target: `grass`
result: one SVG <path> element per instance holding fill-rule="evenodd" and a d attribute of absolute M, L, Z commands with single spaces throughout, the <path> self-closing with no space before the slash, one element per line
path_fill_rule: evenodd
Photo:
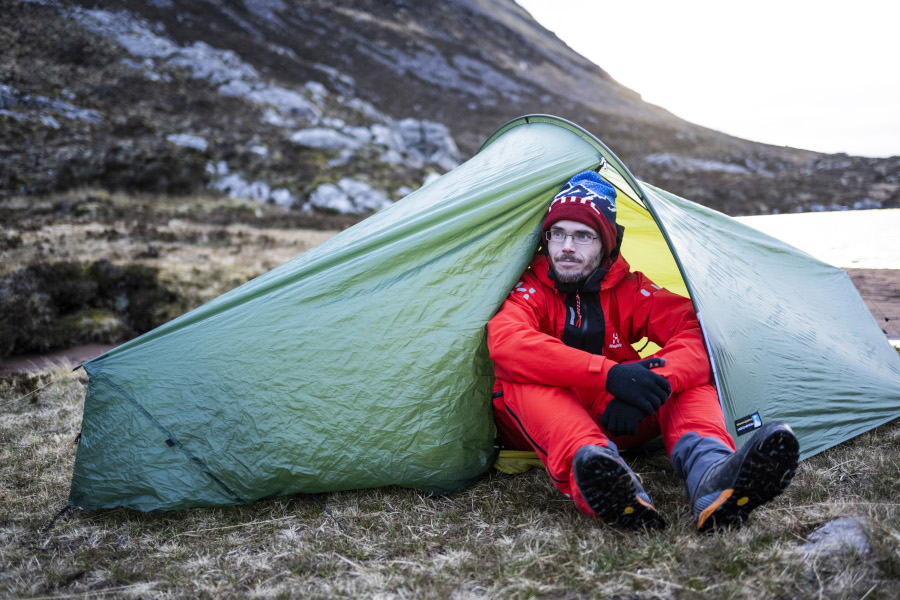
<path fill-rule="evenodd" d="M 0 200 L 0 314 L 8 310 L 15 316 L 0 320 L 0 356 L 60 349 L 93 342 L 119 343 L 180 315 L 281 264 L 334 236 L 342 228 L 361 218 L 292 210 L 244 201 L 200 196 L 179 199 L 160 196 L 129 196 L 88 189 L 41 199 L 19 197 Z M 99 260 L 107 277 L 117 271 L 119 285 L 103 285 L 100 294 L 94 262 Z M 87 289 L 96 290 L 92 298 L 85 297 Z M 55 277 L 54 273 L 65 273 L 69 277 Z"/>
<path fill-rule="evenodd" d="M 437 498 L 406 489 L 387 488 L 284 497 L 242 506 L 148 514 L 122 509 L 97 511 L 71 510 L 56 518 L 67 502 L 87 379 L 84 373 L 58 369 L 0 378 L 0 598 L 509 598 L 728 599 L 846 598 L 889 599 L 900 597 L 900 521 L 896 494 L 900 473 L 900 422 L 891 423 L 803 462 L 791 488 L 777 500 L 757 510 L 746 528 L 704 537 L 693 532 L 683 486 L 662 454 L 637 457 L 632 462 L 670 526 L 650 534 L 622 534 L 577 512 L 538 469 L 514 477 L 493 472 L 461 492 Z M 127 198 L 95 191 L 40 200 L 22 199 L 1 200 L 0 276 L 36 262 L 109 260 L 157 267 L 162 281 L 177 291 L 188 309 L 320 243 L 347 224 L 337 220 L 303 221 L 309 217 L 217 199 Z M 798 549 L 820 525 L 845 516 L 865 516 L 870 552 L 806 555 Z"/>
<path fill-rule="evenodd" d="M 55 370 L 28 376 L 11 376 L 0 382 L 0 597 L 19 598 L 610 598 L 633 599 L 666 598 L 896 598 L 900 593 L 900 524 L 895 492 L 900 470 L 900 423 L 891 423 L 803 462 L 790 489 L 774 502 L 757 510 L 745 528 L 712 536 L 693 533 L 683 488 L 662 454 L 634 458 L 633 463 L 670 525 L 663 531 L 646 534 L 621 533 L 578 513 L 538 469 L 513 477 L 494 472 L 461 492 L 437 498 L 406 489 L 386 488 L 278 498 L 230 508 L 184 510 L 161 514 L 146 514 L 124 509 L 96 511 L 73 509 L 54 521 L 54 516 L 66 505 L 86 382 L 83 372 Z M 864 516 L 871 552 L 850 551 L 835 555 L 807 555 L 797 549 L 818 526 L 842 516 Z M 22 391 L 46 386 L 22 399 Z"/>
<path fill-rule="evenodd" d="M 175 291 L 186 304 L 173 309 L 179 314 L 285 262 L 333 236 L 337 229 L 351 225 L 355 221 L 326 215 L 307 215 L 299 211 L 283 211 L 277 207 L 237 200 L 202 197 L 177 198 L 112 194 L 100 191 L 83 191 L 44 199 L 18 198 L 0 200 L 0 213 L 3 217 L 0 275 L 5 275 L 25 265 L 47 262 L 108 260 L 116 264 L 135 263 L 159 269 L 161 282 Z"/>

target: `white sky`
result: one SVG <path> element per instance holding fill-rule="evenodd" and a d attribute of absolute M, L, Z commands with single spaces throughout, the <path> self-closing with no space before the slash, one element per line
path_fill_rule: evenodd
<path fill-rule="evenodd" d="M 725 0 L 515 0 L 538 21 L 582 55 L 596 63 L 620 83 L 641 94 L 644 100 L 662 107 L 691 122 L 747 139 L 825 152 L 867 156 L 900 156 L 900 2 L 889 0 L 857 0 L 850 2 L 795 0 L 732 2 Z"/>

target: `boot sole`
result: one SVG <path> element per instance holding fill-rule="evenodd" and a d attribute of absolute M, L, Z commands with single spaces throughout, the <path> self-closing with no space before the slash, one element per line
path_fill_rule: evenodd
<path fill-rule="evenodd" d="M 608 457 L 593 455 L 576 464 L 574 471 L 575 480 L 582 497 L 599 518 L 608 524 L 627 530 L 652 529 L 664 528 L 665 523 L 654 507 L 637 496 L 630 473 L 616 461 Z"/>
<path fill-rule="evenodd" d="M 750 450 L 741 467 L 733 487 L 722 491 L 719 497 L 698 516 L 697 528 L 700 532 L 741 525 L 752 510 L 780 495 L 789 485 L 796 471 L 799 455 L 799 444 L 796 438 L 789 430 L 781 429 L 761 441 L 758 446 Z"/>

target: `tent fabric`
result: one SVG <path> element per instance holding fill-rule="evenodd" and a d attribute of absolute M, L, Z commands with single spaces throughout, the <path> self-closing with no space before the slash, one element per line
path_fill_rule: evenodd
<path fill-rule="evenodd" d="M 531 259 L 547 204 L 561 184 L 578 171 L 595 168 L 619 190 L 619 221 L 627 228 L 622 251 L 634 268 L 674 291 L 690 295 L 700 316 L 728 422 L 740 445 L 736 423 L 787 419 L 797 432 L 806 457 L 899 415 L 900 362 L 844 273 L 716 212 L 637 181 L 611 151 L 583 129 L 555 117 L 532 114 L 501 127 L 472 159 L 392 206 L 279 267 L 166 324 L 83 365 L 90 377 L 69 502 L 88 509 L 123 506 L 145 511 L 237 504 L 280 495 L 395 485 L 439 493 L 460 489 L 489 470 L 496 456 L 490 405 L 492 370 L 485 343 L 485 327 Z"/>
<path fill-rule="evenodd" d="M 543 124 L 539 136 L 526 128 L 513 130 L 461 166 L 399 202 L 281 266 L 164 325 L 85 364 L 89 381 L 69 503 L 86 508 L 124 506 L 146 511 L 242 503 L 277 495 L 394 485 L 441 493 L 460 489 L 490 468 L 495 454 L 490 402 L 493 371 L 486 348 L 485 326 L 528 263 L 539 237 L 538 225 L 553 194 L 571 173 L 597 166 L 600 160 L 592 145 L 574 142 L 566 129 Z"/>
<path fill-rule="evenodd" d="M 740 446 L 754 429 L 740 430 L 737 425 L 757 416 L 757 424 L 779 419 L 790 424 L 799 438 L 803 459 L 900 416 L 900 358 L 870 313 L 846 272 L 717 212 L 645 184 L 647 200 L 665 230 L 682 267 L 704 332 L 730 432 Z"/>

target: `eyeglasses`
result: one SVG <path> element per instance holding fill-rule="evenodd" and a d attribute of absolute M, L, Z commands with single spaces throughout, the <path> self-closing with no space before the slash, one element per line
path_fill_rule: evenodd
<path fill-rule="evenodd" d="M 549 242 L 559 243 L 561 244 L 565 242 L 566 238 L 572 237 L 574 243 L 581 245 L 590 245 L 594 240 L 598 238 L 582 232 L 573 234 L 567 234 L 561 230 L 555 230 L 551 229 L 545 233 L 545 239 Z"/>

